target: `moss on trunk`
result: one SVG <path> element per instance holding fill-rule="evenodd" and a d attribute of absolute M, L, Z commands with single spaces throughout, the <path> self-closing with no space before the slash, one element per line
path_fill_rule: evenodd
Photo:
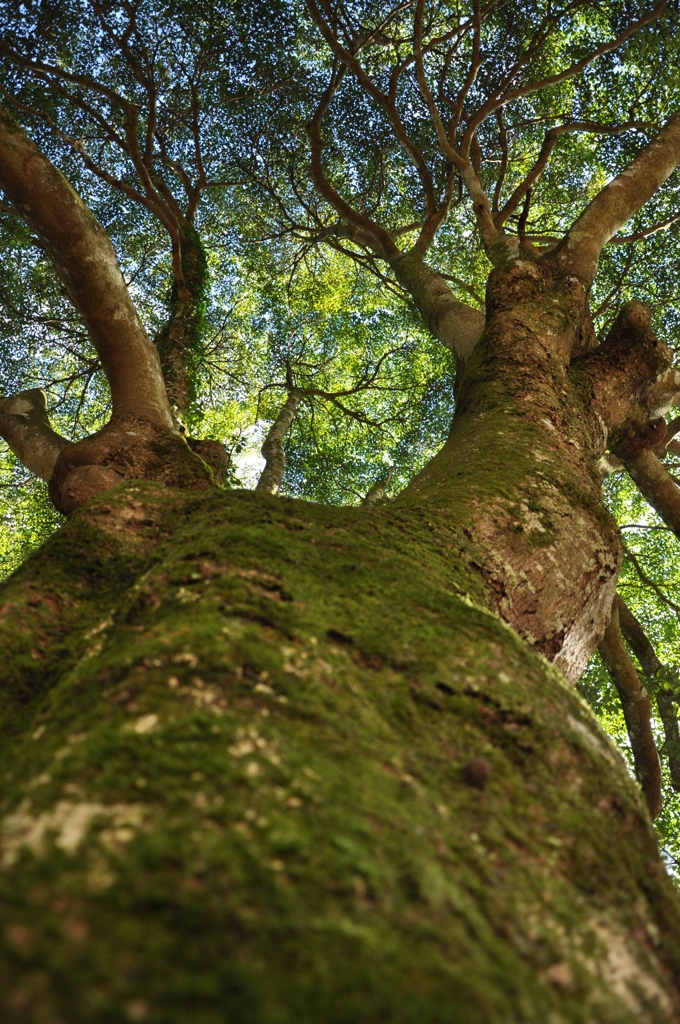
<path fill-rule="evenodd" d="M 85 508 L 5 585 L 2 597 L 4 643 L 0 900 L 4 927 L 1 966 L 3 1020 L 39 1024 L 146 1021 L 156 1024 L 353 1024 L 376 1021 L 472 1024 L 616 1024 L 675 1021 L 680 960 L 678 902 L 664 872 L 638 788 L 581 700 L 546 662 L 482 605 L 486 591 L 428 508 L 326 508 L 247 493 L 172 493 L 152 484 L 126 485 Z"/>
<path fill-rule="evenodd" d="M 207 260 L 199 235 L 194 228 L 186 227 L 180 234 L 179 260 L 181 268 L 182 280 L 174 279 L 169 293 L 169 317 L 155 341 L 160 357 L 164 381 L 170 404 L 189 421 L 192 417 L 191 407 L 196 395 L 196 378 L 205 354 L 203 342 L 206 296 L 209 285 L 209 276 Z"/>

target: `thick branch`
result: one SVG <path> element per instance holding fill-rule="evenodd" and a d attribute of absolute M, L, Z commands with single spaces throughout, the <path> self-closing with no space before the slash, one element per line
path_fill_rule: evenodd
<path fill-rule="evenodd" d="M 180 252 L 181 282 L 175 278 L 171 301 L 171 315 L 155 340 L 160 357 L 167 395 L 172 407 L 182 412 L 188 409 L 195 396 L 195 379 L 202 352 L 202 333 L 206 291 L 208 286 L 208 270 L 206 258 L 198 234 L 192 229 L 180 233 Z"/>
<path fill-rule="evenodd" d="M 635 666 L 623 640 L 619 620 L 618 602 L 614 601 L 611 619 L 598 649 L 614 683 L 620 698 L 633 755 L 636 776 L 641 786 L 652 818 L 657 816 L 662 807 L 660 762 L 651 727 L 651 707 L 649 697 L 638 676 Z"/>
<path fill-rule="evenodd" d="M 480 337 L 485 325 L 485 317 L 482 312 L 458 300 L 454 295 L 443 277 L 412 253 L 398 255 L 390 261 L 393 270 L 398 281 L 411 295 L 417 307 L 433 336 L 454 353 L 459 360 L 468 358 Z"/>
<path fill-rule="evenodd" d="M 390 468 L 386 477 L 376 482 L 368 491 L 362 502 L 363 505 L 370 505 L 375 504 L 381 501 L 388 500 L 387 489 L 391 481 L 394 472 L 394 468 Z"/>
<path fill-rule="evenodd" d="M 633 159 L 629 165 L 594 198 L 574 224 L 566 236 L 560 252 L 560 260 L 566 268 L 588 283 L 593 282 L 602 248 L 641 207 L 650 199 L 672 173 L 680 160 L 680 111 L 671 117 L 656 137 Z"/>
<path fill-rule="evenodd" d="M 281 484 L 285 465 L 285 453 L 283 447 L 283 440 L 294 419 L 303 394 L 302 390 L 294 389 L 289 392 L 287 400 L 272 425 L 262 446 L 261 452 L 266 462 L 255 489 L 274 495 L 277 494 Z"/>
<path fill-rule="evenodd" d="M 52 429 L 49 423 L 45 394 L 41 389 L 33 388 L 6 399 L 0 402 L 0 434 L 20 461 L 33 473 L 47 482 L 51 478 L 59 453 L 70 443 Z"/>
<path fill-rule="evenodd" d="M 622 633 L 640 663 L 644 673 L 650 680 L 655 679 L 662 670 L 663 666 L 641 624 L 619 595 L 616 599 Z M 680 731 L 678 725 L 676 703 L 668 692 L 660 688 L 656 694 L 659 711 L 664 729 L 665 741 L 664 752 L 668 759 L 668 765 L 674 789 L 680 793 Z"/>
<path fill-rule="evenodd" d="M 657 655 L 642 626 L 621 596 L 617 595 L 616 601 L 621 629 L 625 638 L 630 645 L 644 672 L 650 679 L 654 678 L 662 668 L 662 664 Z"/>
<path fill-rule="evenodd" d="M 656 511 L 667 526 L 680 538 L 680 489 L 653 451 L 648 449 L 631 456 L 619 455 L 643 495 Z"/>
<path fill-rule="evenodd" d="M 608 431 L 615 431 L 624 424 L 640 421 L 643 433 L 649 433 L 649 421 L 658 419 L 671 405 L 680 388 L 680 374 L 671 367 L 673 352 L 655 336 L 651 323 L 651 311 L 648 306 L 633 300 L 622 307 L 604 341 L 592 352 L 574 362 L 571 371 L 588 388 L 591 405 L 601 418 Z M 621 455 L 614 444 L 615 455 Z"/>
<path fill-rule="evenodd" d="M 134 414 L 171 428 L 173 423 L 165 391 L 157 352 L 144 331 L 125 284 L 110 241 L 105 231 L 67 181 L 5 111 L 0 110 L 0 185 L 28 223 L 37 233 L 49 253 L 73 303 L 82 315 L 107 377 L 111 390 L 114 415 Z"/>

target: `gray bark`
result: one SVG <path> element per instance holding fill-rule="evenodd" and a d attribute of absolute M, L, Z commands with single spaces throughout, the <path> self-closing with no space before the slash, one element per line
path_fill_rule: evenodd
<path fill-rule="evenodd" d="M 638 660 L 647 678 L 661 682 L 657 678 L 664 668 L 641 624 L 619 595 L 617 601 L 620 623 L 622 632 Z M 656 693 L 657 703 L 664 730 L 665 740 L 665 752 L 673 786 L 676 791 L 680 791 L 680 733 L 677 716 L 677 701 L 666 690 L 659 688 Z"/>
<path fill-rule="evenodd" d="M 484 313 L 458 300 L 453 294 L 445 279 L 414 254 L 401 254 L 390 261 L 393 270 L 398 281 L 409 293 L 433 336 L 454 353 L 458 360 L 467 360 L 482 334 L 485 323 Z"/>
<path fill-rule="evenodd" d="M 386 478 L 375 483 L 369 490 L 363 500 L 362 504 L 367 505 L 371 505 L 384 500 L 388 500 L 387 489 L 392 478 L 394 470 L 391 467 Z"/>
<path fill-rule="evenodd" d="M 52 476 L 59 454 L 70 443 L 51 428 L 47 414 L 46 397 L 42 389 L 32 388 L 0 401 L 0 434 L 20 461 L 32 472 L 47 482 Z"/>
<path fill-rule="evenodd" d="M 620 698 L 633 755 L 636 776 L 643 790 L 652 819 L 657 816 L 662 807 L 660 762 L 651 726 L 651 705 L 649 696 L 639 677 L 631 657 L 623 640 L 619 618 L 619 605 L 616 599 L 613 603 L 611 618 L 599 647 L 600 653 L 611 676 Z"/>
<path fill-rule="evenodd" d="M 42 241 L 71 300 L 82 316 L 93 344 L 99 356 L 111 390 L 114 415 L 134 415 L 144 417 L 171 430 L 174 426 L 166 394 L 157 351 L 145 332 L 126 286 L 111 243 L 105 231 L 62 174 L 23 132 L 6 111 L 0 109 L 0 186 Z"/>
<path fill-rule="evenodd" d="M 300 389 L 294 389 L 289 392 L 288 397 L 279 414 L 271 426 L 263 444 L 261 451 L 266 463 L 256 486 L 256 490 L 274 495 L 278 493 L 282 481 L 285 465 L 285 453 L 283 447 L 283 440 L 296 415 L 303 393 Z"/>
<path fill-rule="evenodd" d="M 659 133 L 630 163 L 624 170 L 598 193 L 567 233 L 560 254 L 560 260 L 565 271 L 571 271 L 589 285 L 594 279 L 601 249 L 654 194 L 671 174 L 680 161 L 680 112 L 672 115 Z"/>

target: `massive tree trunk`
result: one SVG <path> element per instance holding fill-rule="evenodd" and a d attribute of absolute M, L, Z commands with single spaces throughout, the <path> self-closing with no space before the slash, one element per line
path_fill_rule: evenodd
<path fill-rule="evenodd" d="M 0 826 L 3 953 L 1 964 L 3 1020 L 26 1022 L 136 1021 L 349 1022 L 377 1020 L 508 1023 L 676 1021 L 680 922 L 676 896 L 660 862 L 646 809 L 619 755 L 565 679 L 486 607 L 488 587 L 471 563 L 464 516 L 430 504 L 338 509 L 244 493 L 180 493 L 142 482 L 123 485 L 84 508 L 6 584 L 2 592 L 3 796 Z"/>
<path fill-rule="evenodd" d="M 53 499 L 72 519 L 1 590 L 3 790 L 0 814 L 0 896 L 4 926 L 0 998 L 4 1020 L 40 1024 L 149 1020 L 161 1024 L 355 1024 L 366 1021 L 478 1024 L 668 1024 L 680 1018 L 680 904 L 661 863 L 644 803 L 621 758 L 555 663 L 574 681 L 604 634 L 621 559 L 617 531 L 602 502 L 598 464 L 606 446 L 648 475 L 645 455 L 667 431 L 655 420 L 674 399 L 680 382 L 640 303 L 627 305 L 600 346 L 590 324 L 587 295 L 602 244 L 651 194 L 680 158 L 678 118 L 594 200 L 554 253 L 502 259 L 489 281 L 484 324 L 450 300 L 436 275 L 414 263 L 395 268 L 433 328 L 464 347 L 452 433 L 440 453 L 391 505 L 327 508 L 256 493 L 224 493 L 175 428 L 156 353 L 138 321 L 104 232 L 49 161 L 1 115 L 0 182 L 44 240 L 100 354 L 113 392 L 112 422 L 95 436 L 71 445 L 50 430 L 42 397 L 32 390 L 1 404 L 0 429 L 23 459 L 49 480 Z"/>
<path fill-rule="evenodd" d="M 486 331 L 465 368 L 450 440 L 437 457 L 390 507 L 328 508 L 252 493 L 176 492 L 155 483 L 127 483 L 89 503 L 5 585 L 2 597 L 4 789 L 0 834 L 5 945 L 1 971 L 5 1019 L 25 1022 L 118 1020 L 274 1022 L 438 1021 L 465 1024 L 678 1021 L 680 907 L 662 866 L 641 793 L 587 708 L 544 654 L 574 673 L 602 637 L 620 558 L 615 530 L 601 502 L 596 465 L 606 439 L 600 419 L 625 416 L 627 396 L 619 381 L 615 406 L 602 383 L 602 359 L 622 365 L 622 336 L 634 331 L 642 376 L 653 381 L 667 364 L 667 353 L 640 325 L 640 309 L 628 310 L 595 361 L 584 287 L 547 264 L 517 261 L 491 275 Z"/>

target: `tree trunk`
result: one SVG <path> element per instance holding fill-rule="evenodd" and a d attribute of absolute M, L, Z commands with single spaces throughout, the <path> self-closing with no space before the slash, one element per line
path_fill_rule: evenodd
<path fill-rule="evenodd" d="M 29 1024 L 136 1021 L 203 1024 L 354 1024 L 371 1021 L 477 1024 L 632 1024 L 679 1021 L 680 907 L 661 863 L 645 805 L 621 758 L 580 699 L 544 654 L 575 678 L 605 631 L 620 558 L 616 527 L 602 505 L 598 465 L 608 433 L 668 367 L 668 351 L 653 338 L 641 306 L 624 311 L 608 340 L 595 349 L 584 284 L 545 263 L 518 260 L 494 271 L 488 286 L 486 327 L 461 373 L 451 436 L 440 453 L 390 506 L 325 507 L 252 493 L 170 489 L 193 484 L 180 435 L 147 440 L 142 449 L 156 452 L 155 482 L 128 480 L 75 511 L 69 523 L 4 586 L 1 599 L 4 789 L 0 820 L 0 895 L 5 932 L 0 966 L 2 1019 Z M 105 431 L 58 455 L 62 499 L 74 474 L 127 466 L 121 431 L 108 455 Z M 615 395 L 606 384 L 615 365 Z"/>
<path fill-rule="evenodd" d="M 182 279 L 173 281 L 170 298 L 170 317 L 156 339 L 168 399 L 174 410 L 185 416 L 189 414 L 196 389 L 196 374 L 204 354 L 203 335 L 205 308 L 205 296 L 208 286 L 208 271 L 205 253 L 197 232 L 191 227 L 187 227 L 179 236 L 179 265 L 181 269 Z"/>
<path fill-rule="evenodd" d="M 158 484 L 128 482 L 82 509 L 2 589 L 4 799 L 0 821 L 3 1021 L 35 1024 L 125 1021 L 353 1024 L 364 1021 L 488 1024 L 564 1022 L 623 1024 L 676 1021 L 680 964 L 678 900 L 661 864 L 641 793 L 588 709 L 560 675 L 485 606 L 489 591 L 451 514 L 405 500 L 386 507 L 330 508 L 246 492 L 174 492 Z"/>
<path fill-rule="evenodd" d="M 303 390 L 294 388 L 289 391 L 286 401 L 271 426 L 268 432 L 261 449 L 261 454 L 266 461 L 257 483 L 256 490 L 273 495 L 278 493 L 283 477 L 285 465 L 285 451 L 283 445 L 283 441 L 296 415 L 301 400 L 304 395 Z"/>
<path fill-rule="evenodd" d="M 177 412 L 190 407 L 207 273 L 198 239 L 188 230 L 176 241 L 171 319 L 155 350 L 143 329 L 104 230 L 72 188 L 6 113 L 0 113 L 0 184 L 44 245 L 88 330 L 112 389 L 113 416 L 103 431 L 68 445 L 49 428 L 44 401 L 33 389 L 1 404 L 0 427 L 24 462 L 49 479 L 53 502 L 73 518 L 3 586 L 0 594 L 2 778 L 0 817 L 1 1017 L 10 1024 L 225 1024 L 669 1024 L 680 1021 L 680 903 L 661 863 L 645 804 L 622 759 L 564 676 L 575 680 L 606 630 L 620 563 L 618 531 L 602 503 L 599 464 L 608 445 L 657 500 L 667 522 L 680 523 L 667 477 L 649 454 L 667 433 L 658 421 L 680 383 L 642 305 L 626 306 L 601 346 L 594 337 L 587 296 L 603 246 L 667 179 L 680 160 L 680 113 L 597 195 L 550 254 L 516 253 L 498 229 L 475 167 L 475 132 L 496 101 L 491 97 L 466 125 L 458 152 L 438 130 L 444 155 L 466 181 L 486 249 L 495 261 L 483 314 L 458 301 L 444 280 L 415 253 L 400 253 L 390 232 L 351 207 L 324 177 L 321 121 L 347 68 L 365 85 L 359 56 L 341 47 L 320 11 L 317 21 L 340 63 L 309 125 L 314 182 L 363 243 L 387 260 L 436 337 L 455 352 L 459 363 L 455 421 L 443 449 L 390 505 L 331 508 L 256 493 L 219 491 L 199 452 L 223 470 L 220 451 L 187 443 L 177 428 Z M 430 221 L 440 223 L 429 168 L 419 157 Z M 633 29 L 593 52 L 607 53 Z"/>

